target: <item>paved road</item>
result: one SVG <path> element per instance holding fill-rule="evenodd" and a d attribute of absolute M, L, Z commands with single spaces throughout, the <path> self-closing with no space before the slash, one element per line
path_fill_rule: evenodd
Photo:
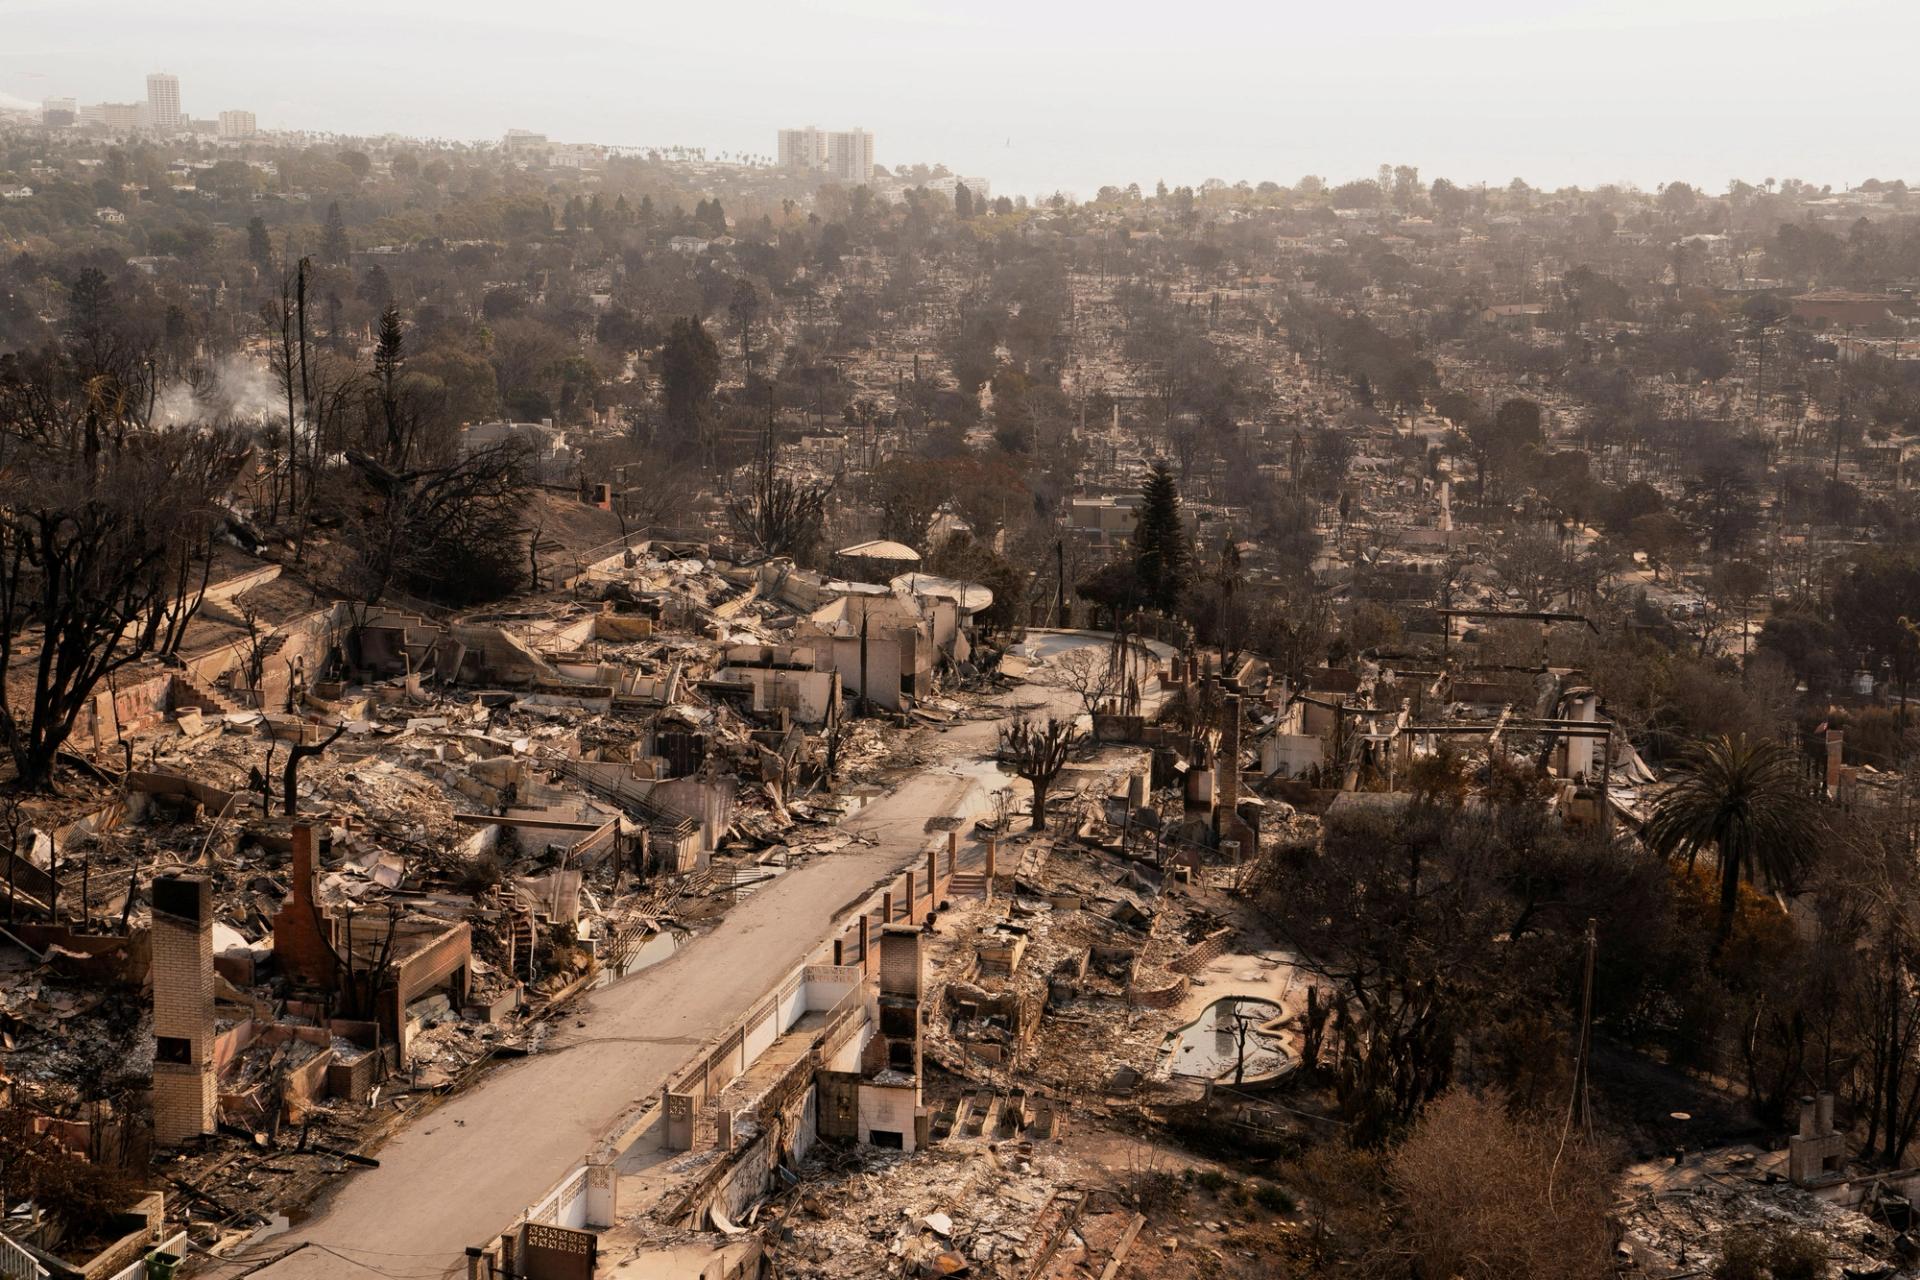
<path fill-rule="evenodd" d="M 928 818 L 979 813 L 1002 778 L 981 761 L 993 751 L 996 721 L 965 721 L 927 738 L 941 763 L 922 768 L 841 826 L 877 840 L 810 861 L 770 882 L 668 960 L 592 994 L 580 1029 L 568 1018 L 546 1052 L 502 1066 L 402 1131 L 378 1151 L 381 1166 L 350 1175 L 310 1219 L 206 1274 L 233 1278 L 301 1243 L 307 1246 L 251 1274 L 272 1280 L 372 1280 L 378 1276 L 415 1279 L 464 1274 L 464 1249 L 489 1239 L 548 1190 L 636 1100 L 655 1094 L 701 1045 L 720 1034 L 808 955 L 883 881 L 921 863 L 934 838 L 924 830 Z M 1008 707 L 1045 701 L 1063 711 L 1070 708 L 1064 693 L 1028 684 L 1003 696 Z"/>

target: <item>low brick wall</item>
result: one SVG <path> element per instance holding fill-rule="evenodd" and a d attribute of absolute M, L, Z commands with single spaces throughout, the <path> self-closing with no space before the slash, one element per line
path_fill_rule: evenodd
<path fill-rule="evenodd" d="M 1199 972 L 1225 952 L 1235 932 L 1233 926 L 1226 926 L 1209 935 L 1183 955 L 1171 962 L 1167 967 L 1173 972 L 1190 975 Z"/>
<path fill-rule="evenodd" d="M 1167 987 L 1156 989 L 1149 989 L 1131 985 L 1123 995 L 1128 1003 L 1143 1007 L 1164 1009 L 1176 1006 L 1184 999 L 1191 987 L 1191 980 L 1183 975 Z"/>

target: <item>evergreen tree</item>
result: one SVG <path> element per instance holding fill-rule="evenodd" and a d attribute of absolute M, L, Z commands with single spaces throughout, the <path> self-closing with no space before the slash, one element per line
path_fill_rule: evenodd
<path fill-rule="evenodd" d="M 659 354 L 667 422 L 681 448 L 688 449 L 697 444 L 720 371 L 719 350 L 698 316 L 675 319 Z"/>
<path fill-rule="evenodd" d="M 332 265 L 346 263 L 351 251 L 351 246 L 339 204 L 335 201 L 330 203 L 325 220 L 320 249 L 321 258 Z"/>
<path fill-rule="evenodd" d="M 271 241 L 264 219 L 255 215 L 248 223 L 248 256 L 252 262 L 263 270 L 270 269 L 272 262 L 272 248 Z"/>
<path fill-rule="evenodd" d="M 1174 613 L 1186 581 L 1188 556 L 1175 480 L 1165 462 L 1155 462 L 1142 485 L 1143 502 L 1133 536 L 1135 574 L 1146 602 L 1170 617 Z"/>
<path fill-rule="evenodd" d="M 384 312 L 393 301 L 393 293 L 390 279 L 382 266 L 376 263 L 367 271 L 357 291 L 358 296 L 375 310 Z"/>
<path fill-rule="evenodd" d="M 400 378 L 404 368 L 405 350 L 404 335 L 398 309 L 389 303 L 382 311 L 373 359 L 373 412 L 369 415 L 379 423 L 384 437 L 386 462 L 394 466 L 404 465 L 411 442 L 400 394 Z"/>
<path fill-rule="evenodd" d="M 973 216 L 974 208 L 973 196 L 969 188 L 963 183 L 956 183 L 954 197 L 956 217 L 961 220 L 967 220 Z"/>

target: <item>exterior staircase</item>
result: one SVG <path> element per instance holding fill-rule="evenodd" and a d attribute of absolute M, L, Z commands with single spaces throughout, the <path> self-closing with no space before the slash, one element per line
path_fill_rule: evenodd
<path fill-rule="evenodd" d="M 516 910 L 512 912 L 507 936 L 508 968 L 511 975 L 523 981 L 531 981 L 533 977 L 533 961 L 537 935 L 531 913 Z"/>
<path fill-rule="evenodd" d="M 178 705 L 197 707 L 205 713 L 217 715 L 236 714 L 248 710 L 228 695 L 202 681 L 185 669 L 174 672 L 172 693 L 174 702 Z"/>
<path fill-rule="evenodd" d="M 950 878 L 947 892 L 949 897 L 990 897 L 990 887 L 984 872 L 955 872 Z"/>

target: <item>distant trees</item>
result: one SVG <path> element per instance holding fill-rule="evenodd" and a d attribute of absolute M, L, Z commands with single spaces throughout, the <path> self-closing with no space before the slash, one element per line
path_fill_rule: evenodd
<path fill-rule="evenodd" d="M 880 464 L 869 476 L 870 501 L 879 518 L 879 535 L 923 552 L 927 549 L 932 521 L 948 495 L 944 469 L 938 465 L 898 455 Z"/>
<path fill-rule="evenodd" d="M 1275 673 L 1297 686 L 1303 683 L 1311 670 L 1325 663 L 1337 623 L 1326 597 L 1301 580 L 1269 593 L 1251 606 L 1247 647 L 1267 660 Z"/>
<path fill-rule="evenodd" d="M 247 226 L 248 244 L 248 256 L 255 266 L 263 270 L 270 269 L 273 259 L 271 240 L 265 222 L 259 215 L 250 218 Z"/>
<path fill-rule="evenodd" d="M 1684 484 L 1683 508 L 1705 536 L 1711 551 L 1718 555 L 1729 555 L 1738 551 L 1759 522 L 1755 488 L 1751 475 L 1743 460 L 1724 451 L 1715 451 Z"/>
<path fill-rule="evenodd" d="M 394 585 L 446 603 L 466 603 L 499 597 L 523 584 L 527 550 L 525 504 L 533 478 L 531 458 L 525 443 L 514 438 L 463 451 L 433 382 L 413 379 L 407 372 L 405 336 L 398 310 L 390 306 L 383 314 L 372 369 L 363 382 L 359 444 L 346 450 L 359 517 L 348 526 L 347 538 L 354 551 L 353 590 L 370 604 L 383 598 Z"/>
<path fill-rule="evenodd" d="M 1351 435 L 1338 427 L 1326 426 L 1315 429 L 1312 436 L 1304 476 L 1314 495 L 1324 501 L 1330 501 L 1338 495 L 1346 483 L 1356 450 Z"/>
<path fill-rule="evenodd" d="M 1535 610 L 1546 608 L 1554 594 L 1565 589 L 1569 578 L 1570 556 L 1561 543 L 1549 530 L 1539 526 L 1528 526 L 1500 539 L 1493 553 L 1493 562 L 1504 584 L 1517 592 L 1524 607 Z"/>
<path fill-rule="evenodd" d="M 1528 447 L 1538 445 L 1542 439 L 1542 412 L 1537 402 L 1522 398 L 1511 398 L 1502 403 L 1492 418 L 1475 418 L 1468 424 L 1467 431 L 1477 469 L 1478 500 L 1486 501 L 1489 473 L 1497 475 L 1510 467 Z"/>
<path fill-rule="evenodd" d="M 1909 548 L 1875 549 L 1865 552 L 1834 588 L 1833 615 L 1865 660 L 1884 667 L 1898 692 L 1898 713 L 1904 726 L 1907 717 L 1906 702 L 1916 672 L 1920 670 L 1920 563 L 1920 553 Z"/>
<path fill-rule="evenodd" d="M 955 214 L 956 218 L 963 221 L 970 219 L 974 213 L 974 195 L 965 183 L 956 183 L 954 194 Z"/>
<path fill-rule="evenodd" d="M 1074 590 L 1076 596 L 1092 605 L 1109 626 L 1118 629 L 1127 615 L 1141 604 L 1139 577 L 1131 563 L 1114 561 L 1098 567 L 1077 581 Z"/>
<path fill-rule="evenodd" d="M 1471 198 L 1468 193 L 1447 178 L 1436 178 L 1430 185 L 1429 196 L 1437 213 L 1444 218 L 1457 219 L 1467 211 Z"/>
<path fill-rule="evenodd" d="M 698 316 L 675 319 L 657 357 L 663 385 L 666 421 L 679 451 L 690 451 L 704 436 L 721 367 L 718 349 Z"/>
<path fill-rule="evenodd" d="M 743 276 L 735 279 L 728 301 L 728 318 L 738 337 L 741 356 L 751 373 L 752 366 L 751 349 L 751 331 L 762 310 L 762 299 L 759 291 L 752 280 Z"/>
<path fill-rule="evenodd" d="M 986 634 L 1007 632 L 1019 626 L 1026 616 L 1028 585 L 1034 574 L 994 550 L 990 543 L 970 533 L 962 532 L 950 535 L 935 548 L 925 565 L 930 573 L 981 585 L 993 593 L 993 603 L 973 617 L 976 627 Z"/>
<path fill-rule="evenodd" d="M 1134 570 L 1144 602 L 1171 617 L 1176 611 L 1186 580 L 1190 554 L 1181 517 L 1176 483 L 1165 462 L 1155 462 L 1142 484 L 1142 501 L 1133 535 Z"/>
<path fill-rule="evenodd" d="M 1335 209 L 1368 209 L 1378 207 L 1383 201 L 1385 193 L 1377 182 L 1363 179 L 1344 183 L 1334 188 L 1330 196 L 1330 202 Z"/>
<path fill-rule="evenodd" d="M 319 255 L 322 261 L 330 265 L 344 265 L 351 255 L 351 244 L 339 203 L 335 201 L 329 204 L 324 221 L 319 249 Z"/>
<path fill-rule="evenodd" d="M 42 368 L 43 376 L 17 384 L 20 389 L 38 389 L 62 396 L 60 413 L 78 411 L 91 448 L 98 448 L 100 434 L 124 424 L 146 424 L 156 392 L 151 348 L 128 324 L 112 281 L 99 268 L 90 266 L 79 271 L 72 280 L 62 332 L 62 349 Z"/>
<path fill-rule="evenodd" d="M 1628 527 L 1627 540 L 1632 549 L 1644 555 L 1657 582 L 1661 566 L 1670 564 L 1693 546 L 1693 534 L 1681 520 L 1669 512 L 1658 511 L 1633 518 Z"/>

